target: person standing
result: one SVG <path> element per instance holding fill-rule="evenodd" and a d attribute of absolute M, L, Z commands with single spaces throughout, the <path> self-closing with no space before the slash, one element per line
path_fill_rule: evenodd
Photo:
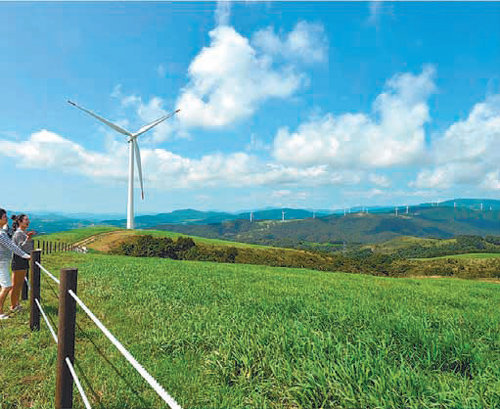
<path fill-rule="evenodd" d="M 0 320 L 9 318 L 9 314 L 4 314 L 3 309 L 5 300 L 12 287 L 12 284 L 10 270 L 10 265 L 13 253 L 14 253 L 25 259 L 29 260 L 30 256 L 12 242 L 3 227 L 8 223 L 6 211 L 0 207 L 0 284 L 1 288 L 0 293 Z"/>
<path fill-rule="evenodd" d="M 19 256 L 14 253 L 12 260 L 11 268 L 12 270 L 12 288 L 10 293 L 11 299 L 11 305 L 10 309 L 13 313 L 22 309 L 19 301 L 24 280 L 26 276 L 29 266 L 28 260 Z M 36 233 L 32 231 L 28 232 L 26 231 L 30 223 L 29 217 L 25 214 L 11 217 L 13 221 L 12 227 L 13 233 L 12 240 L 16 245 L 28 254 L 34 249 L 34 244 L 31 238 Z"/>

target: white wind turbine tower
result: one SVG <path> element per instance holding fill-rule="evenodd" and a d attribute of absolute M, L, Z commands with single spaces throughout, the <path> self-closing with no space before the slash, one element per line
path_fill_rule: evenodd
<path fill-rule="evenodd" d="M 282 221 L 285 221 L 285 212 L 286 211 L 282 210 Z"/>
<path fill-rule="evenodd" d="M 134 133 L 132 133 L 85 108 L 84 108 L 69 100 L 68 103 L 87 113 L 123 135 L 127 136 L 129 145 L 129 164 L 128 187 L 127 218 L 127 229 L 134 229 L 134 197 L 133 193 L 134 187 L 134 155 L 137 165 L 141 191 L 141 196 L 144 200 L 143 178 L 139 146 L 136 138 L 177 113 L 181 110 L 179 109 L 156 120 L 144 126 Z"/>

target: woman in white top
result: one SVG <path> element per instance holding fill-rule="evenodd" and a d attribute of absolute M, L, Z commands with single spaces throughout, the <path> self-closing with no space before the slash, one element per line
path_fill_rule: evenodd
<path fill-rule="evenodd" d="M 20 296 L 24 280 L 26 276 L 29 266 L 28 260 L 19 256 L 14 253 L 12 260 L 11 268 L 12 270 L 12 284 L 13 284 L 10 295 L 11 297 L 11 305 L 10 309 L 13 313 L 22 309 L 19 303 Z M 29 217 L 25 214 L 22 214 L 17 216 L 14 215 L 11 217 L 13 221 L 12 228 L 14 232 L 12 239 L 13 242 L 24 251 L 29 254 L 35 248 L 31 237 L 36 233 L 32 231 L 28 232 L 26 231 L 30 223 Z"/>
<path fill-rule="evenodd" d="M 12 287 L 10 268 L 11 261 L 13 252 L 25 259 L 30 259 L 30 256 L 12 242 L 3 228 L 7 223 L 7 215 L 5 210 L 0 208 L 0 284 L 1 288 L 0 293 L 0 321 L 9 317 L 9 316 L 3 312 L 3 308 L 5 300 Z"/>

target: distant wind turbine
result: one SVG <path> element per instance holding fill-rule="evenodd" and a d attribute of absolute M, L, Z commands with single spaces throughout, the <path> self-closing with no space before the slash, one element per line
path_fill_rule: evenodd
<path fill-rule="evenodd" d="M 285 214 L 286 214 L 284 210 L 282 210 L 282 221 L 285 221 Z"/>
<path fill-rule="evenodd" d="M 134 155 L 137 165 L 141 191 L 141 196 L 144 201 L 144 194 L 142 170 L 140 152 L 137 140 L 137 137 L 141 135 L 177 113 L 181 110 L 179 109 L 156 120 L 144 126 L 134 133 L 132 133 L 87 109 L 80 106 L 68 99 L 68 103 L 83 111 L 97 119 L 116 131 L 126 136 L 127 136 L 129 145 L 129 167 L 128 192 L 127 215 L 127 229 L 134 229 L 134 198 L 133 194 L 134 184 Z"/>

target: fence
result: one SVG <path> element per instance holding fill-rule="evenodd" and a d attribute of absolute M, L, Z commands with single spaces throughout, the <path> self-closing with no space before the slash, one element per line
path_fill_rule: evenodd
<path fill-rule="evenodd" d="M 30 317 L 29 324 L 32 331 L 40 331 L 40 314 L 46 323 L 51 334 L 58 347 L 57 360 L 55 398 L 55 409 L 62 409 L 73 408 L 73 382 L 74 382 L 86 408 L 91 409 L 90 403 L 74 369 L 75 353 L 76 304 L 80 307 L 109 340 L 171 409 L 181 409 L 180 405 L 165 390 L 142 366 L 91 311 L 77 295 L 77 282 L 78 270 L 74 268 L 64 268 L 60 270 L 60 279 L 57 278 L 41 264 L 42 248 L 31 252 L 30 271 L 31 271 L 29 285 L 26 279 L 26 284 L 30 292 Z M 59 285 L 58 327 L 56 332 L 53 328 L 42 306 L 40 297 L 41 281 L 41 272 Z M 69 251 L 70 246 L 63 246 L 61 251 Z M 49 244 L 48 249 L 46 254 L 50 254 L 53 249 Z"/>
<path fill-rule="evenodd" d="M 57 252 L 65 252 L 72 251 L 82 253 L 86 253 L 88 249 L 84 246 L 81 246 L 58 241 L 36 240 L 36 247 L 41 250 L 42 254 L 51 254 Z"/>
<path fill-rule="evenodd" d="M 41 254 L 51 254 L 57 252 L 70 252 L 87 253 L 88 251 L 86 247 L 67 243 L 65 242 L 56 241 L 36 240 L 36 248 L 40 249 Z M 26 279 L 22 288 L 22 292 L 21 296 L 22 300 L 28 300 L 28 283 Z"/>

